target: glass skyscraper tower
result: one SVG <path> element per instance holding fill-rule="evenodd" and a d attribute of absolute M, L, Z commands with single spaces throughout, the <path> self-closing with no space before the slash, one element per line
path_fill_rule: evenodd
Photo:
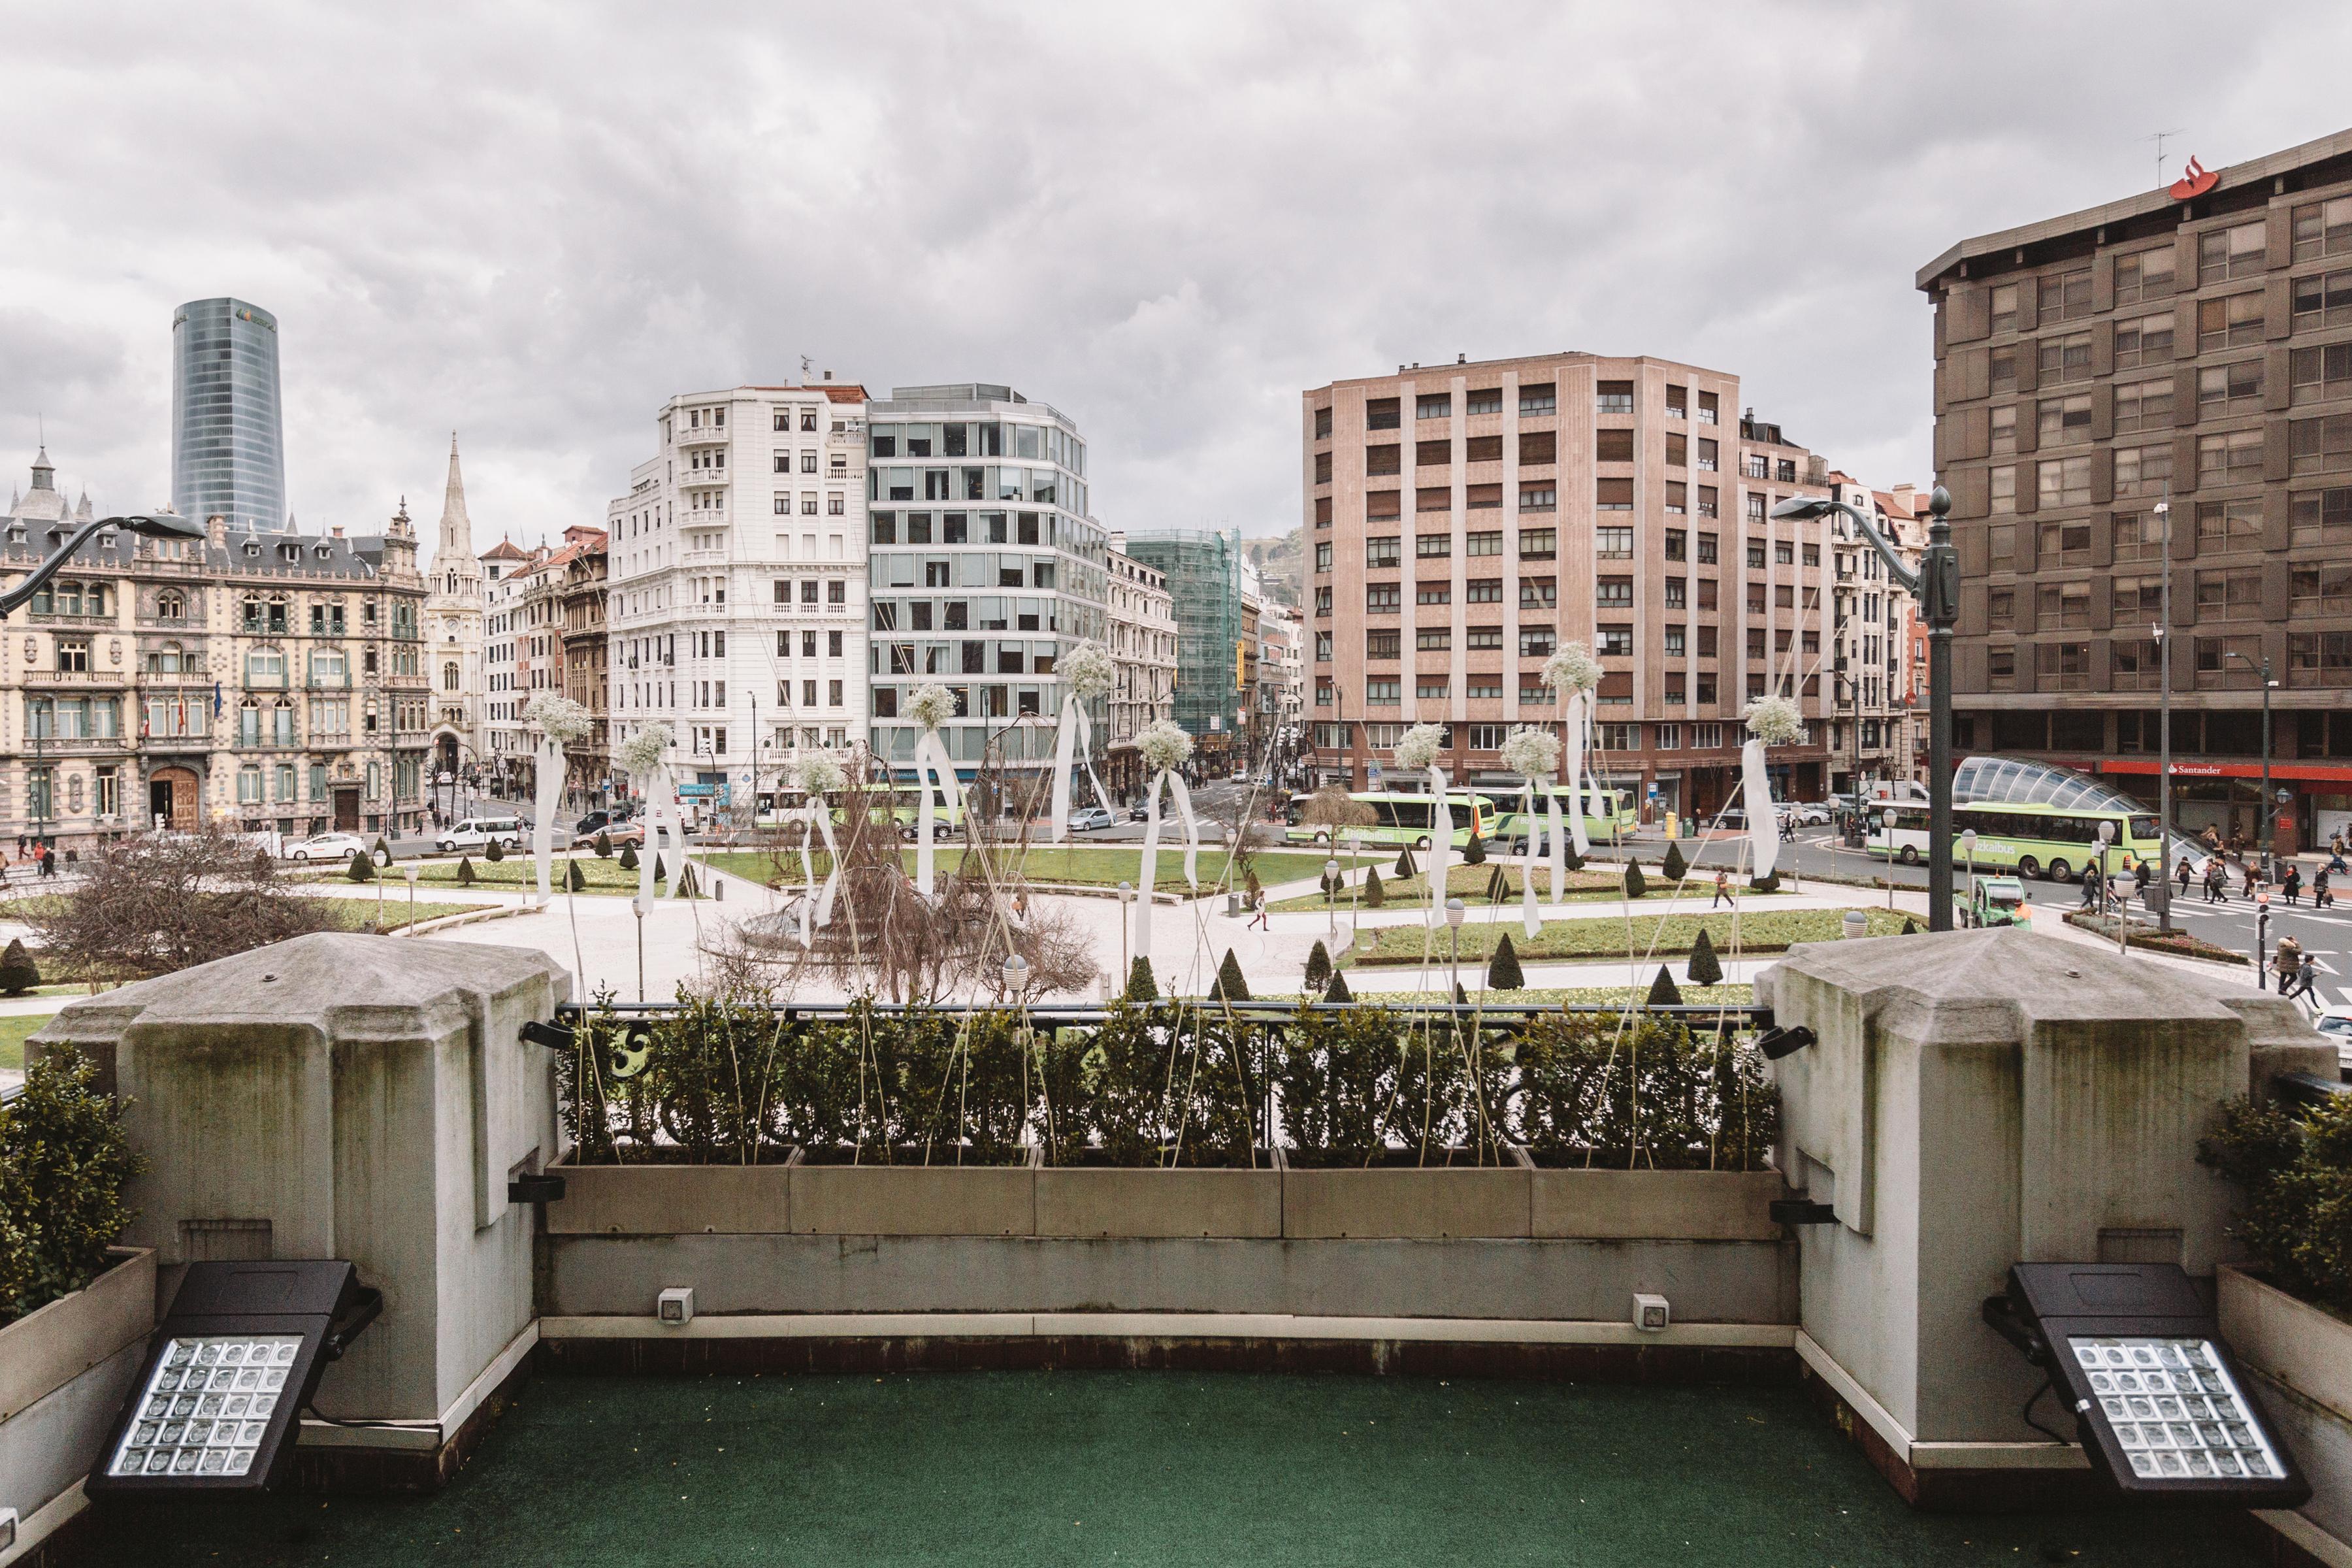
<path fill-rule="evenodd" d="M 278 324 L 271 313 L 234 298 L 192 300 L 176 310 L 173 323 L 173 508 L 184 516 L 200 521 L 214 515 L 225 516 L 232 528 L 268 531 L 286 531 Z"/>

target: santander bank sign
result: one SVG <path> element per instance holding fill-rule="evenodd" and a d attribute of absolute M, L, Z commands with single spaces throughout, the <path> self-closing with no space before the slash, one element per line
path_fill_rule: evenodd
<path fill-rule="evenodd" d="M 2187 162 L 2182 176 L 2168 186 L 2168 195 L 2179 200 L 2189 200 L 2200 195 L 2211 189 L 2218 180 L 2218 173 L 2206 171 L 2193 154 Z"/>

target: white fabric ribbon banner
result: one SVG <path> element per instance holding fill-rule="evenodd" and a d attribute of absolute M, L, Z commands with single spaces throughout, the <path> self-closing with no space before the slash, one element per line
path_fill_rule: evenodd
<path fill-rule="evenodd" d="M 538 900 L 542 906 L 551 902 L 551 867 L 555 820 L 561 809 L 566 763 L 562 744 L 551 737 L 542 736 L 536 748 L 535 784 L 535 818 L 532 833 Z"/>
<path fill-rule="evenodd" d="M 649 907 L 655 897 L 655 871 L 659 860 L 663 830 L 667 828 L 679 862 L 670 869 L 667 897 L 676 898 L 684 880 L 685 836 L 670 773 L 666 765 L 656 770 L 646 784 L 643 853 L 639 862 L 641 905 Z"/>
<path fill-rule="evenodd" d="M 1538 819 L 1535 794 L 1537 781 L 1529 777 L 1523 784 L 1523 816 L 1527 826 L 1523 866 L 1523 921 L 1525 933 L 1530 940 L 1539 935 L 1540 916 L 1536 887 L 1537 868 L 1538 865 Z M 1549 780 L 1545 782 L 1547 798 L 1550 803 L 1550 832 L 1556 839 L 1561 830 L 1559 807 Z M 1559 895 L 1556 882 L 1554 892 L 1555 902 Z"/>
<path fill-rule="evenodd" d="M 801 848 L 804 877 L 804 889 L 799 912 L 799 939 L 804 950 L 812 945 L 814 931 L 829 925 L 840 874 L 837 846 L 827 806 L 820 797 L 808 802 L 799 813 L 805 826 Z M 821 834 L 828 858 L 829 872 L 820 893 L 814 876 L 813 844 Z"/>
<path fill-rule="evenodd" d="M 1565 742 L 1565 782 L 1570 797 L 1568 822 L 1570 836 L 1580 859 L 1589 855 L 1591 847 L 1586 826 L 1587 791 L 1584 764 L 1589 697 L 1581 691 L 1573 691 L 1569 695 Z M 1565 854 L 1559 835 L 1554 833 L 1555 877 L 1565 876 Z"/>
<path fill-rule="evenodd" d="M 1055 844 L 1066 841 L 1074 763 L 1082 762 L 1100 805 L 1108 814 L 1111 810 L 1108 795 L 1091 762 L 1091 722 L 1081 699 L 1074 693 L 1064 693 L 1054 768 L 1050 810 L 1050 840 Z"/>
<path fill-rule="evenodd" d="M 1162 784 L 1168 785 L 1186 833 L 1185 872 L 1188 885 L 1197 893 L 1198 829 L 1185 782 L 1171 771 L 1163 771 L 1153 778 L 1147 791 L 1147 829 L 1142 849 L 1133 933 L 1133 951 L 1136 957 L 1150 958 L 1157 858 L 1161 826 L 1160 800 Z"/>
<path fill-rule="evenodd" d="M 1759 879 L 1771 876 L 1776 863 L 1779 840 L 1777 813 L 1772 804 L 1764 741 L 1751 735 L 1741 747 L 1742 791 L 1748 814 L 1754 878 Z"/>
<path fill-rule="evenodd" d="M 1433 930 L 1444 921 L 1453 826 L 1447 796 L 1448 784 L 1444 767 L 1433 765 L 1429 770 L 1434 805 L 1433 815 L 1427 872 L 1430 893 L 1427 923 Z"/>
<path fill-rule="evenodd" d="M 950 790 L 961 790 L 952 763 L 936 730 L 925 729 L 918 736 L 914 757 L 919 799 L 918 824 L 917 889 L 926 898 L 935 892 L 935 831 L 937 797 Z"/>

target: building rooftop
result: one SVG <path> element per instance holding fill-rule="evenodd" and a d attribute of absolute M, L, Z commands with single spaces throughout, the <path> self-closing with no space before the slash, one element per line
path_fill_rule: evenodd
<path fill-rule="evenodd" d="M 207 1507 L 186 1498 L 100 1509 L 86 1561 L 163 1568 L 235 1562 L 363 1568 L 438 1562 L 534 1564 L 710 1563 L 1003 1564 L 1149 1563 L 1576 1563 L 1592 1568 L 1753 1568 L 2067 1563 L 2078 1568 L 2221 1568 L 2260 1561 L 2237 1516 L 2141 1510 L 1963 1515 L 1913 1512 L 1792 1387 L 1634 1385 L 1420 1378 L 1141 1373 L 1014 1372 L 629 1377 L 539 1374 L 453 1483 L 436 1495 L 324 1496 L 297 1490 Z"/>

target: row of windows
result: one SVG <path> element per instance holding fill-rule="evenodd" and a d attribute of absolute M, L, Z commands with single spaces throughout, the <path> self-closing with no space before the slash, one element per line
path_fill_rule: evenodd
<path fill-rule="evenodd" d="M 1632 413 L 1633 405 L 1633 383 L 1622 381 L 1600 381 L 1595 385 L 1595 412 L 1605 415 Z M 1556 384 L 1524 384 L 1517 389 L 1517 411 L 1522 417 L 1549 416 L 1558 412 Z M 1505 405 L 1505 391 L 1497 387 L 1467 391 L 1464 395 L 1463 413 L 1467 417 L 1502 415 Z M 1371 430 L 1398 429 L 1401 425 L 1401 398 L 1369 399 L 1366 405 L 1366 426 Z M 1451 393 L 1416 395 L 1414 413 L 1417 420 L 1450 418 L 1454 411 Z M 1689 417 L 1689 401 L 1686 387 L 1670 384 L 1665 390 L 1665 416 L 1679 419 Z M 1719 398 L 1716 393 L 1698 393 L 1697 421 L 1707 425 L 1719 422 Z M 1330 437 L 1333 426 L 1332 410 L 1325 406 L 1315 411 L 1314 435 L 1318 440 Z"/>
<path fill-rule="evenodd" d="M 2077 319 L 2093 313 L 2093 272 L 2086 268 L 1994 287 L 1990 292 L 1990 329 L 1995 335 L 2018 331 L 2021 289 L 2033 289 L 2037 323 Z M 2268 226 L 2266 218 L 2256 218 L 2198 235 L 2197 285 L 2200 287 L 2259 275 L 2268 265 Z M 2352 197 L 2340 197 L 2292 209 L 2290 251 L 2294 261 L 2352 252 Z M 2116 296 L 2118 306 L 2170 294 L 2176 284 L 2177 249 L 2169 241 L 2116 259 Z"/>

